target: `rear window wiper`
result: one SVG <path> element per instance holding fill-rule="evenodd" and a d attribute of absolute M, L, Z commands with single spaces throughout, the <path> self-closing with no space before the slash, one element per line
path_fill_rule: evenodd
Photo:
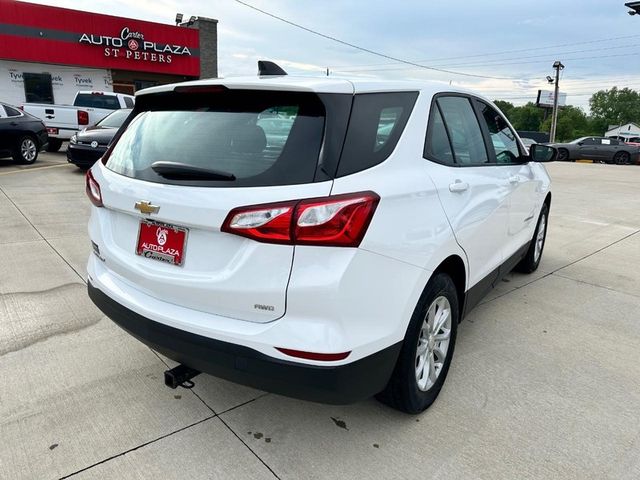
<path fill-rule="evenodd" d="M 232 181 L 236 179 L 234 174 L 214 169 L 200 167 L 178 162 L 162 161 L 157 161 L 150 166 L 155 172 L 163 177 L 170 179 L 193 180 L 213 180 Z"/>

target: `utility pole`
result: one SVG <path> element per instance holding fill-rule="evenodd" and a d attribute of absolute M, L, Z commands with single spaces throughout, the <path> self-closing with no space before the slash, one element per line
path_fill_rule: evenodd
<path fill-rule="evenodd" d="M 558 109 L 559 91 L 559 87 L 560 71 L 566 67 L 562 64 L 559 60 L 553 63 L 553 67 L 555 70 L 555 80 L 554 99 L 552 115 L 552 119 L 550 135 L 550 141 L 551 143 L 555 142 L 556 132 L 557 127 Z"/>

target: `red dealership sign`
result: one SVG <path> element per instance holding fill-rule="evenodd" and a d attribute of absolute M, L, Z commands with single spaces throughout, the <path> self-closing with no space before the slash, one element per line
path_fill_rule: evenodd
<path fill-rule="evenodd" d="M 130 19 L 8 0 L 0 0 L 0 59 L 114 69 L 144 71 L 197 77 L 200 73 L 199 44 L 198 30 Z"/>

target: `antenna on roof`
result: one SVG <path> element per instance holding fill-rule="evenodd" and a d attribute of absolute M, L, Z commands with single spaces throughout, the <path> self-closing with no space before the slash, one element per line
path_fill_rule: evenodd
<path fill-rule="evenodd" d="M 270 61 L 264 61 L 260 60 L 262 61 L 258 61 L 258 70 L 259 68 L 258 76 L 277 76 L 286 75 L 288 73 L 275 63 Z"/>

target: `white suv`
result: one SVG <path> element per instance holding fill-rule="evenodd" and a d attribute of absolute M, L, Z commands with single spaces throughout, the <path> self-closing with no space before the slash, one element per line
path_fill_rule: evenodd
<path fill-rule="evenodd" d="M 554 148 L 534 144 L 529 156 L 514 130 L 495 106 L 485 98 L 440 84 L 265 76 L 253 78 L 205 80 L 150 88 L 138 94 L 133 112 L 103 158 L 87 173 L 87 193 L 93 205 L 89 227 L 94 252 L 88 263 L 89 295 L 104 313 L 139 340 L 183 365 L 177 384 L 201 372 L 288 396 L 329 403 L 350 403 L 374 395 L 402 411 L 417 413 L 428 407 L 438 395 L 452 359 L 458 322 L 513 267 L 529 273 L 537 268 L 542 253 L 551 198 L 549 177 L 540 162 L 556 159 Z"/>

